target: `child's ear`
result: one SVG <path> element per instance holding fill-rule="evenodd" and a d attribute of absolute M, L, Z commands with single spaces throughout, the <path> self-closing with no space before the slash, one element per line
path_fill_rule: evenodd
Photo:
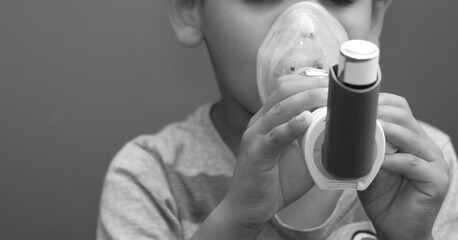
<path fill-rule="evenodd" d="M 202 34 L 200 17 L 199 0 L 169 0 L 169 18 L 174 29 L 176 35 L 178 39 L 182 44 L 186 46 L 193 47 L 198 45 L 202 42 L 203 38 L 203 34 Z"/>
<path fill-rule="evenodd" d="M 383 25 L 385 14 L 389 6 L 393 0 L 372 0 L 372 16 L 371 29 L 369 39 L 371 41 L 378 45 L 379 45 L 380 38 L 383 26 Z"/>

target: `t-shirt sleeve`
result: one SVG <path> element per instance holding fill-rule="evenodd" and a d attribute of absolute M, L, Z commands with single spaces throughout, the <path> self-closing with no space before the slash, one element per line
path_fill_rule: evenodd
<path fill-rule="evenodd" d="M 445 159 L 449 165 L 450 171 L 449 173 L 450 177 L 449 189 L 441 209 L 437 218 L 435 224 L 433 231 L 433 235 L 435 239 L 442 240 L 454 240 L 458 239 L 458 166 L 457 157 L 451 141 L 448 141 L 443 147 L 442 149 Z"/>
<path fill-rule="evenodd" d="M 105 179 L 101 199 L 97 228 L 97 240 L 115 240 L 134 239 L 138 240 L 165 239 L 182 239 L 182 229 L 178 217 L 176 204 L 172 195 L 162 162 L 159 155 L 153 151 L 146 149 L 132 141 L 122 149 L 113 160 L 109 167 Z"/>

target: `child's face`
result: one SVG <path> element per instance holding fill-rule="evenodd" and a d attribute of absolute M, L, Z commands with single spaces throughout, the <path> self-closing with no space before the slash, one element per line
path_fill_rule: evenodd
<path fill-rule="evenodd" d="M 258 50 L 272 24 L 286 8 L 300 1 L 296 0 L 207 0 L 201 10 L 202 29 L 204 36 L 222 92 L 223 99 L 242 106 L 253 115 L 261 106 L 256 83 L 256 60 Z M 372 0 L 319 0 L 313 1 L 321 4 L 340 22 L 347 32 L 349 39 L 369 39 L 371 30 Z"/>

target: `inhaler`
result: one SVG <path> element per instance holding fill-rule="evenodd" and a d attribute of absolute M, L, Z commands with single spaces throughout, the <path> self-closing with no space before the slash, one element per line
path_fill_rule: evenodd
<path fill-rule="evenodd" d="M 385 136 L 382 128 L 376 119 L 381 77 L 378 61 L 379 57 L 379 48 L 373 43 L 362 40 L 350 40 L 341 24 L 325 9 L 319 4 L 311 2 L 299 2 L 286 9 L 274 23 L 267 35 L 258 52 L 257 65 L 257 81 L 260 98 L 263 103 L 275 89 L 281 76 L 291 74 L 301 75 L 311 77 L 324 77 L 329 78 L 329 90 L 327 107 L 319 108 L 312 113 L 313 120 L 304 136 L 299 141 L 299 147 L 308 169 L 314 181 L 319 188 L 328 190 L 339 189 L 365 190 L 373 180 L 381 167 L 386 149 Z"/>

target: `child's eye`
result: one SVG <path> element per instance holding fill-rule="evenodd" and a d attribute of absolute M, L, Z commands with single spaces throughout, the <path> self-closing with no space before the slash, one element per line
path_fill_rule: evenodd
<path fill-rule="evenodd" d="M 246 6 L 251 8 L 254 10 L 260 10 L 264 11 L 267 9 L 272 9 L 287 0 L 241 0 Z"/>
<path fill-rule="evenodd" d="M 283 1 L 281 0 L 243 0 L 246 2 L 251 4 L 264 3 L 273 3 Z"/>
<path fill-rule="evenodd" d="M 322 0 L 325 2 L 329 2 L 336 5 L 341 6 L 345 6 L 353 4 L 356 0 Z M 280 0 L 245 0 L 245 2 L 256 4 L 257 3 L 264 3 L 273 2 L 282 1 Z"/>
<path fill-rule="evenodd" d="M 345 6 L 353 4 L 356 0 L 323 0 L 326 2 L 330 2 L 337 5 L 341 6 Z"/>

